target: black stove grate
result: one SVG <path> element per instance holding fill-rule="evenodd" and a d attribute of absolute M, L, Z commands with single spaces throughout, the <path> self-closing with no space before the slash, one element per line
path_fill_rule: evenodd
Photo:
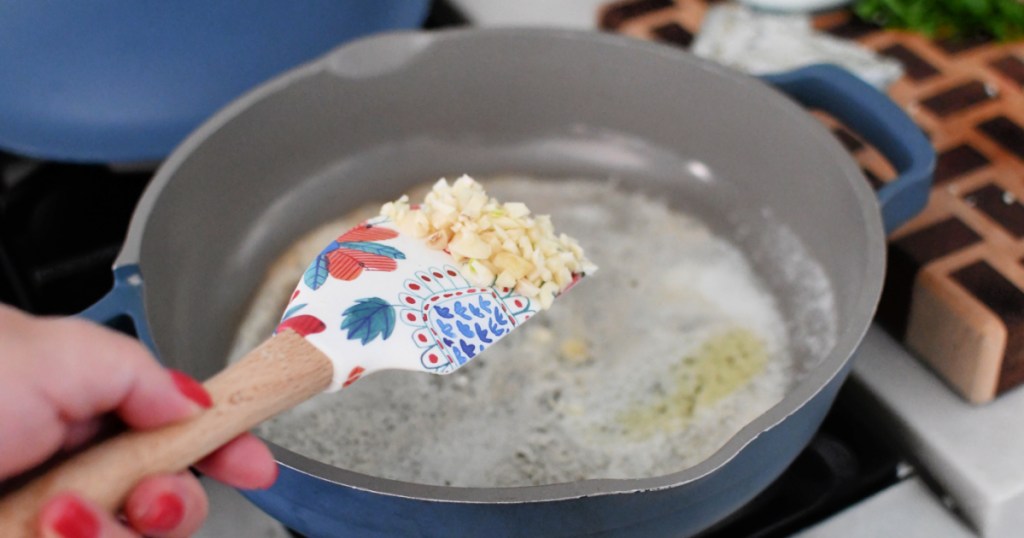
<path fill-rule="evenodd" d="M 899 471 L 902 460 L 896 450 L 864 417 L 847 387 L 843 387 L 820 429 L 805 449 L 782 475 L 763 492 L 735 514 L 715 527 L 701 534 L 699 538 L 781 538 L 806 528 L 894 484 L 904 478 Z"/>
<path fill-rule="evenodd" d="M 123 241 L 133 209 L 152 174 L 152 170 L 134 171 L 119 171 L 106 166 L 41 162 L 0 152 L 0 300 L 36 314 L 71 314 L 80 311 L 100 298 L 112 285 L 111 266 Z"/>

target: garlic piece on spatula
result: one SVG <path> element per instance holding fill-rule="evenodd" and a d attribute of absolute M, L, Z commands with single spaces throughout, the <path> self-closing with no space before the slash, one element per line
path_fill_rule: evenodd
<path fill-rule="evenodd" d="M 451 184 L 443 178 L 436 182 L 421 204 L 411 204 L 407 195 L 383 205 L 381 215 L 390 218 L 402 232 L 425 240 L 429 247 L 451 253 L 464 276 L 476 285 L 506 287 L 536 302 L 542 310 L 549 308 L 555 297 L 569 288 L 580 276 L 595 272 L 597 267 L 587 259 L 578 243 L 565 234 L 556 234 L 550 218 L 546 215 L 534 216 L 525 204 L 515 202 L 503 203 L 487 195 L 483 187 L 469 176 L 463 175 Z"/>

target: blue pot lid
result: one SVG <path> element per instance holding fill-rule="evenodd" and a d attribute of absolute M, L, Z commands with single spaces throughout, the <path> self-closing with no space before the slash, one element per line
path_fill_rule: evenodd
<path fill-rule="evenodd" d="M 17 0 L 0 4 L 0 149 L 47 159 L 90 162 L 127 162 L 160 160 L 206 118 L 240 94 L 276 74 L 319 55 L 345 41 L 381 30 L 419 27 L 426 14 L 429 0 L 396 0 L 270 1 L 252 2 L 179 0 L 172 2 L 129 0 L 100 0 L 92 2 L 53 2 L 42 0 Z"/>

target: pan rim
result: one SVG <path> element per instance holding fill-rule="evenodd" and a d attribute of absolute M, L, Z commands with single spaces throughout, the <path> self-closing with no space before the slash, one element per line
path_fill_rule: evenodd
<path fill-rule="evenodd" d="M 413 31 L 391 32 L 357 40 L 332 51 L 318 59 L 276 77 L 232 102 L 205 122 L 179 145 L 161 166 L 143 195 L 131 220 L 126 241 L 115 263 L 115 268 L 140 263 L 141 246 L 147 222 L 164 188 L 175 176 L 177 170 L 206 139 L 261 100 L 299 81 L 331 69 L 339 53 L 354 46 L 365 47 L 395 39 L 415 39 L 419 48 L 454 40 L 490 39 L 517 36 L 532 40 L 583 40 L 595 46 L 616 47 L 635 50 L 639 54 L 655 54 L 746 88 L 765 106 L 773 107 L 821 142 L 829 160 L 836 164 L 836 182 L 841 175 L 858 205 L 865 228 L 868 264 L 863 269 L 865 285 L 849 309 L 855 313 L 848 322 L 838 328 L 835 344 L 778 403 L 744 426 L 710 456 L 694 466 L 670 474 L 645 478 L 604 478 L 535 486 L 505 487 L 462 487 L 427 485 L 377 477 L 325 464 L 268 442 L 278 462 L 291 470 L 338 485 L 382 495 L 427 501 L 468 504 L 504 504 L 548 502 L 586 497 L 625 494 L 678 487 L 701 480 L 733 461 L 748 445 L 798 411 L 848 369 L 849 363 L 869 328 L 880 297 L 885 266 L 885 238 L 877 200 L 856 163 L 826 129 L 795 103 L 756 79 L 666 46 L 611 34 L 568 29 L 512 28 L 461 28 L 431 32 Z"/>

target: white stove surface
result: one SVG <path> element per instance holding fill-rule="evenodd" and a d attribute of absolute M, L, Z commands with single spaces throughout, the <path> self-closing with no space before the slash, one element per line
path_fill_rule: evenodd
<path fill-rule="evenodd" d="M 794 535 L 794 538 L 873 538 L 897 536 L 901 538 L 971 538 L 977 536 L 942 505 L 940 501 L 919 478 L 911 478 L 888 488 L 821 523 Z"/>
<path fill-rule="evenodd" d="M 866 337 L 854 366 L 854 383 L 866 410 L 903 449 L 918 469 L 940 492 L 946 502 L 984 536 L 996 538 L 1022 536 L 1024 527 L 1024 424 L 1024 390 L 1017 389 L 984 406 L 971 405 L 956 395 L 939 378 L 882 330 L 874 327 Z"/>
<path fill-rule="evenodd" d="M 474 25 L 487 27 L 498 26 L 534 26 L 596 29 L 596 16 L 599 6 L 606 4 L 609 0 L 468 0 L 447 0 L 455 7 Z"/>

